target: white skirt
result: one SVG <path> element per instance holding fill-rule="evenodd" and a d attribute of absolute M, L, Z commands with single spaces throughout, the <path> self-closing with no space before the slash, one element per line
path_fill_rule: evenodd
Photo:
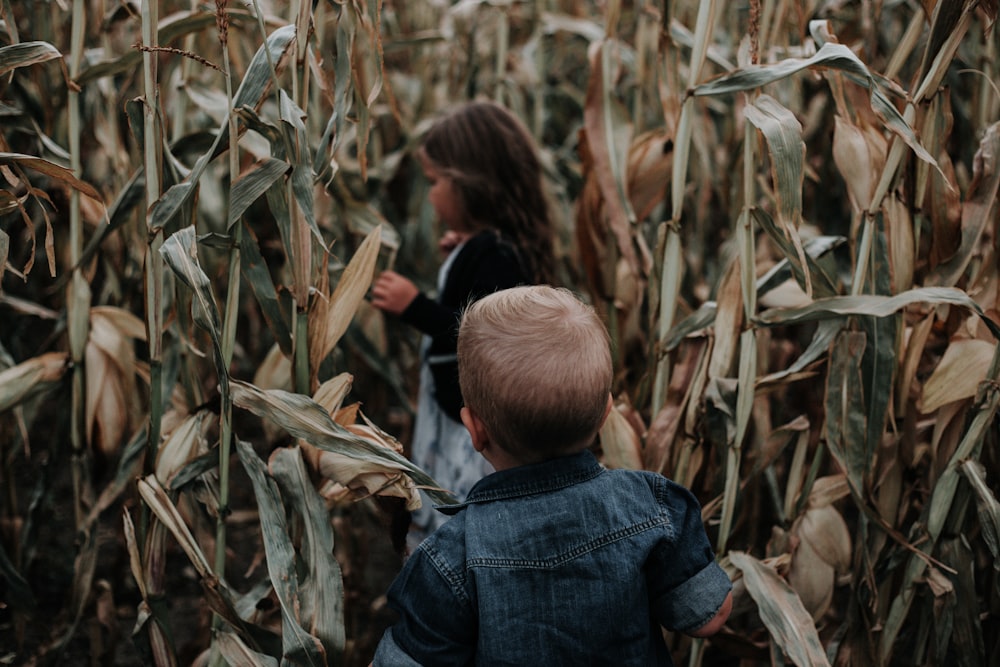
<path fill-rule="evenodd" d="M 421 368 L 421 376 L 411 453 L 412 461 L 434 479 L 440 487 L 453 494 L 459 501 L 463 501 L 474 484 L 495 470 L 473 447 L 470 435 L 464 425 L 451 419 L 439 406 L 434 396 L 434 380 L 426 356 Z M 412 549 L 438 527 L 448 520 L 449 516 L 433 509 L 427 494 L 421 493 L 423 506 L 413 513 L 411 529 L 408 538 L 408 546 Z M 430 340 L 425 340 L 424 352 L 427 344 Z"/>

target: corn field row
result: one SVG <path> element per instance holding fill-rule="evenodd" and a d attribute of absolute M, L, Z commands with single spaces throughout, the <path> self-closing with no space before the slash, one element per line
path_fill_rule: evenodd
<path fill-rule="evenodd" d="M 559 227 L 559 280 L 591 301 L 609 324 L 616 356 L 616 408 L 599 436 L 604 464 L 660 471 L 695 491 L 721 562 L 734 580 L 735 608 L 725 631 L 707 641 L 670 637 L 677 665 L 987 665 L 1000 660 L 1000 526 L 998 432 L 1000 95 L 996 0 L 586 2 L 582 0 L 418 2 L 128 3 L 1 1 L 0 6 L 0 466 L 0 662 L 18 664 L 367 665 L 384 625 L 379 586 L 365 585 L 373 552 L 390 541 L 390 521 L 435 482 L 405 458 L 418 360 L 416 336 L 365 301 L 373 276 L 391 265 L 432 287 L 438 231 L 412 151 L 435 113 L 463 100 L 486 96 L 512 108 L 537 138 Z M 197 584 L 194 638 L 178 577 Z"/>

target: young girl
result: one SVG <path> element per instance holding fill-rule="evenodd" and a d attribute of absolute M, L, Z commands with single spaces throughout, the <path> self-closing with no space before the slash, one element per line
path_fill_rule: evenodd
<path fill-rule="evenodd" d="M 519 285 L 554 282 L 553 229 L 542 182 L 541 169 L 532 138 L 515 116 L 501 106 L 488 102 L 472 102 L 461 106 L 439 119 L 427 134 L 416 154 L 430 187 L 428 198 L 445 231 L 439 244 L 446 257 L 438 275 L 436 300 L 420 292 L 413 282 L 392 270 L 381 273 L 372 289 L 372 304 L 383 311 L 397 316 L 425 334 L 422 350 L 421 382 L 411 451 L 413 461 L 461 501 L 478 479 L 492 471 L 472 447 L 471 438 L 459 419 L 462 400 L 458 383 L 456 348 L 460 310 L 471 302 L 496 291 Z M 409 541 L 412 548 L 448 518 L 430 507 L 425 496 L 423 507 L 415 513 Z"/>

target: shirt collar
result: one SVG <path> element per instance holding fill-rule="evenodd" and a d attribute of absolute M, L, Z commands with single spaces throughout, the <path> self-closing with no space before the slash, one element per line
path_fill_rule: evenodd
<path fill-rule="evenodd" d="M 474 504 L 519 497 L 561 489 L 593 478 L 602 473 L 603 468 L 594 456 L 588 449 L 574 454 L 533 464 L 521 466 L 490 474 L 475 484 L 464 502 L 452 505 L 435 505 L 435 509 L 449 515 L 456 514 L 467 506 Z"/>

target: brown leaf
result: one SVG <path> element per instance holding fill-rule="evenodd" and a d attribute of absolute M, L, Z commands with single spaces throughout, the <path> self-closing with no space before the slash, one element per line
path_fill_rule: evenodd
<path fill-rule="evenodd" d="M 975 396 L 980 383 L 984 381 L 994 355 L 995 343 L 971 339 L 960 339 L 950 343 L 934 371 L 925 383 L 917 406 L 923 413 L 931 413 L 946 404 Z"/>

